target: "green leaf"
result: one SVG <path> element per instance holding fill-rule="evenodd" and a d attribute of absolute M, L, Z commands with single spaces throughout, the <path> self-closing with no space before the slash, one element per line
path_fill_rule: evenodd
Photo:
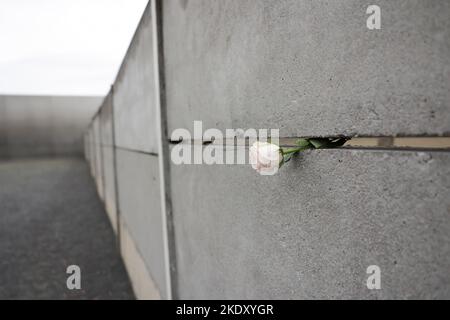
<path fill-rule="evenodd" d="M 309 139 L 308 141 L 317 149 L 325 147 L 328 145 L 329 141 L 327 138 L 317 138 L 313 139 Z"/>
<path fill-rule="evenodd" d="M 308 139 L 299 139 L 297 140 L 296 141 L 296 145 L 297 145 L 302 148 L 306 148 L 306 147 L 310 146 L 310 141 L 309 143 Z"/>
<path fill-rule="evenodd" d="M 289 162 L 291 159 L 293 155 L 293 153 L 283 156 L 283 163 Z"/>

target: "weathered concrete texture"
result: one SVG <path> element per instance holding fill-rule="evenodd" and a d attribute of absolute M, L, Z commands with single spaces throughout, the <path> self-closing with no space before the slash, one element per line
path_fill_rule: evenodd
<path fill-rule="evenodd" d="M 101 137 L 101 142 L 102 162 L 104 186 L 103 185 L 104 193 L 104 199 L 105 207 L 114 230 L 117 232 L 117 220 L 116 197 L 115 172 L 114 163 L 113 132 L 113 117 L 112 95 L 111 91 L 106 97 L 102 105 L 100 115 Z"/>
<path fill-rule="evenodd" d="M 101 144 L 102 132 L 100 124 L 100 116 L 96 116 L 93 122 L 93 128 L 95 140 L 94 139 L 95 161 L 95 179 L 97 186 L 98 193 L 101 199 L 104 200 L 104 182 L 103 159 L 102 148 Z"/>
<path fill-rule="evenodd" d="M 120 220 L 120 243 L 121 253 L 131 281 L 136 298 L 142 300 L 157 300 L 161 299 L 159 291 L 154 281 L 149 273 L 148 269 L 142 256 L 138 250 L 135 242 L 128 230 L 123 220 Z"/>
<path fill-rule="evenodd" d="M 125 270 L 116 247 L 113 233 L 101 204 L 96 194 L 94 184 L 88 173 L 88 168 L 81 158 L 55 159 L 0 161 L 0 299 L 134 299 L 133 293 Z M 81 268 L 81 290 L 68 290 L 66 284 L 67 277 L 66 268 L 73 263 Z"/>
<path fill-rule="evenodd" d="M 116 198 L 115 181 L 114 158 L 114 150 L 112 147 L 108 147 L 102 146 L 103 157 L 104 179 L 104 201 L 105 207 L 114 230 L 117 232 L 117 219 Z"/>
<path fill-rule="evenodd" d="M 81 155 L 83 151 L 82 137 L 89 121 L 102 101 L 100 97 L 41 96 L 20 96 L 2 95 L 0 99 L 0 157 L 4 158 L 30 156 L 73 155 Z"/>
<path fill-rule="evenodd" d="M 373 31 L 366 29 L 366 9 L 374 1 L 364 0 L 327 1 L 287 0 L 278 1 L 248 0 L 208 0 L 190 1 L 169 0 L 163 2 L 164 46 L 168 115 L 170 132 L 177 128 L 192 128 L 192 120 L 202 120 L 207 128 L 279 128 L 282 136 L 378 135 L 450 135 L 450 19 L 450 2 L 446 0 L 381 0 L 376 2 L 382 9 L 382 29 Z"/>
<path fill-rule="evenodd" d="M 116 144 L 121 147 L 141 151 L 157 153 L 156 125 L 154 101 L 154 82 L 153 57 L 150 6 L 148 6 L 144 13 L 122 65 L 114 85 L 114 113 L 116 133 Z"/>
<path fill-rule="evenodd" d="M 309 151 L 291 162 L 275 176 L 260 176 L 248 165 L 233 165 L 199 166 L 193 165 L 171 166 L 172 196 L 176 246 L 179 298 L 274 299 L 335 299 L 348 298 L 359 299 L 450 298 L 450 154 L 435 152 L 426 153 L 342 150 Z M 381 290 L 368 290 L 366 268 L 371 265 L 378 265 L 381 269 Z"/>
<path fill-rule="evenodd" d="M 117 149 L 117 156 L 118 185 L 119 195 L 119 201 L 121 218 L 124 222 L 128 231 L 133 239 L 138 251 L 142 257 L 152 278 L 156 283 L 162 298 L 166 298 L 165 283 L 165 272 L 161 212 L 159 184 L 159 180 L 158 157 L 151 155 Z"/>
<path fill-rule="evenodd" d="M 101 144 L 104 146 L 113 146 L 113 116 L 112 93 L 110 92 L 105 98 L 101 107 L 100 115 L 101 137 Z"/>

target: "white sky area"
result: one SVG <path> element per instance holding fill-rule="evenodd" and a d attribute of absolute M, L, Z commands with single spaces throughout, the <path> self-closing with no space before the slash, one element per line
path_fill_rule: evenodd
<path fill-rule="evenodd" d="M 113 82 L 148 0 L 0 0 L 0 94 L 73 95 L 105 95 Z"/>

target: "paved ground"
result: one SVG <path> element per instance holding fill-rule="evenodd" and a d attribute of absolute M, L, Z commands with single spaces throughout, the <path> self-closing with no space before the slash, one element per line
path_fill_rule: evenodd
<path fill-rule="evenodd" d="M 64 159 L 51 159 L 0 161 L 0 299 L 134 299 L 129 280 L 116 248 L 114 235 L 108 219 L 94 188 L 94 183 L 88 171 L 88 167 L 82 159 L 68 158 Z M 78 265 L 81 269 L 81 290 L 68 290 L 66 286 L 66 267 L 73 264 Z"/>

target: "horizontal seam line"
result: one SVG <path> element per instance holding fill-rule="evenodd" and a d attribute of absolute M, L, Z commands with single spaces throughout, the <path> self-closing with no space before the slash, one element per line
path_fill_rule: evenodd
<path fill-rule="evenodd" d="M 134 149 L 128 148 L 125 147 L 115 146 L 115 148 L 120 150 L 132 152 L 137 153 L 149 155 L 154 156 L 158 156 L 158 154 L 153 152 L 148 152 Z"/>

